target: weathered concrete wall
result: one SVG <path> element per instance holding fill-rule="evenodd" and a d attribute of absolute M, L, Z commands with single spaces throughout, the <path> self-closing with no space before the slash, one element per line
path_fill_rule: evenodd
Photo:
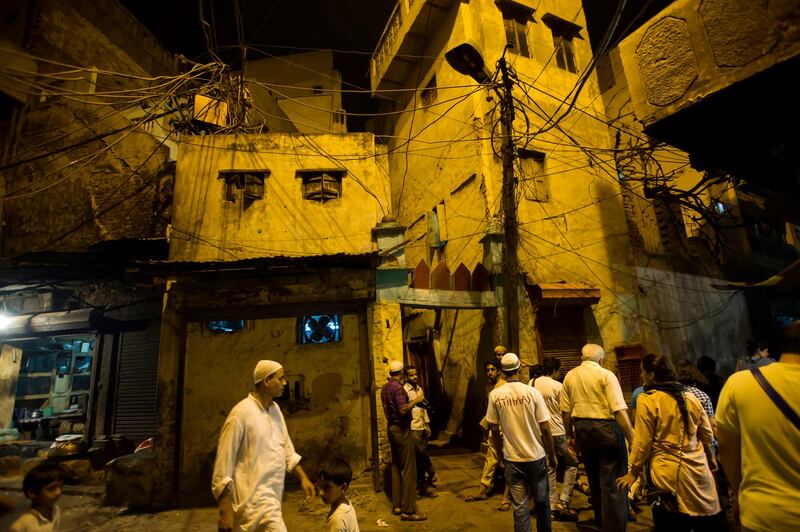
<path fill-rule="evenodd" d="M 162 236 L 164 225 L 154 215 L 168 218 L 168 204 L 171 200 L 172 174 L 166 163 L 168 155 L 150 136 L 129 132 L 85 142 L 78 147 L 11 168 L 6 173 L 3 237 L 5 254 L 12 255 L 39 249 L 81 250 L 98 241 L 126 237 Z M 69 65 L 76 65 L 137 76 L 170 75 L 175 67 L 172 57 L 132 15 L 113 0 L 80 0 L 73 3 L 49 0 L 36 3 L 31 12 L 28 48 L 32 54 Z M 68 98 L 51 97 L 45 100 L 32 97 L 10 142 L 10 159 L 26 159 L 49 153 L 112 130 L 130 127 L 132 123 L 126 117 L 131 112 L 113 107 L 86 93 Z M 109 91 L 143 85 L 141 80 L 100 73 L 96 78 L 97 91 Z M 42 60 L 38 65 L 39 73 L 66 70 L 62 67 Z M 80 93 L 91 92 L 92 84 L 88 83 L 65 84 Z M 105 105 L 93 105 L 75 100 L 88 99 Z"/>
<path fill-rule="evenodd" d="M 650 314 L 658 331 L 660 352 L 676 360 L 685 359 L 695 361 L 701 356 L 709 356 L 717 361 L 717 371 L 724 375 L 733 372 L 736 360 L 745 351 L 746 342 L 752 338 L 751 326 L 744 294 L 740 291 L 715 290 L 711 285 L 720 284 L 720 280 L 650 268 L 637 268 L 642 288 L 645 292 Z"/>
<path fill-rule="evenodd" d="M 248 62 L 245 75 L 254 101 L 256 119 L 263 120 L 271 132 L 333 133 L 346 131 L 344 116 L 340 113 L 342 109 L 341 92 L 341 74 L 333 67 L 333 53 L 329 51 L 319 51 L 257 60 Z"/>
<path fill-rule="evenodd" d="M 312 475 L 319 463 L 330 456 L 341 456 L 348 460 L 357 475 L 369 465 L 370 450 L 369 397 L 364 388 L 365 380 L 370 375 L 363 370 L 366 361 L 361 360 L 359 316 L 353 314 L 343 314 L 341 326 L 342 340 L 338 343 L 314 344 L 298 344 L 297 339 L 296 317 L 248 321 L 246 329 L 233 333 L 212 334 L 203 323 L 188 323 L 183 399 L 182 425 L 181 484 L 182 502 L 210 497 L 210 477 L 220 430 L 230 409 L 253 389 L 252 371 L 257 361 L 265 357 L 283 364 L 292 400 L 282 406 L 291 438 L 297 450 L 304 457 L 303 466 Z M 294 384 L 300 380 L 301 399 L 294 400 Z"/>
<path fill-rule="evenodd" d="M 22 356 L 21 350 L 9 345 L 3 344 L 0 350 L 0 428 L 7 429 L 12 427 L 13 410 L 16 398 L 16 389 Z"/>
<path fill-rule="evenodd" d="M 176 260 L 217 260 L 278 255 L 313 255 L 331 253 L 359 253 L 372 251 L 371 230 L 380 220 L 388 206 L 389 182 L 381 162 L 382 154 L 371 134 L 321 135 L 276 134 L 244 136 L 205 136 L 182 139 L 177 170 L 170 258 Z M 343 179 L 341 198 L 322 203 L 303 199 L 302 182 L 295 172 L 302 170 L 342 168 L 337 159 L 343 159 L 348 173 Z M 246 206 L 225 200 L 224 183 L 218 172 L 229 169 L 270 171 L 264 185 L 264 198 Z"/>
<path fill-rule="evenodd" d="M 500 148 L 499 140 L 488 140 L 499 115 L 491 110 L 498 104 L 495 94 L 479 88 L 472 94 L 462 86 L 474 83 L 469 77 L 458 74 L 443 61 L 444 52 L 468 40 L 477 47 L 490 68 L 502 52 L 505 40 L 502 16 L 494 1 L 481 0 L 455 4 L 445 24 L 430 31 L 425 55 L 438 57 L 429 71 L 420 72 L 420 87 L 424 87 L 435 74 L 437 87 L 436 105 L 412 112 L 414 100 L 392 105 L 409 110 L 384 126 L 394 136 L 389 145 L 393 200 L 401 224 L 408 226 L 407 262 L 411 268 L 424 258 L 430 264 L 445 261 L 452 272 L 462 262 L 471 270 L 484 258 L 481 240 L 492 218 L 500 214 L 502 173 L 500 159 L 492 153 Z M 601 288 L 601 301 L 593 310 L 603 344 L 610 350 L 617 345 L 649 342 L 640 324 L 647 311 L 639 297 L 619 185 L 608 150 L 612 146 L 596 79 L 592 76 L 576 101 L 576 109 L 558 127 L 537 135 L 526 147 L 545 155 L 544 172 L 549 200 L 535 201 L 534 177 L 517 170 L 520 232 L 519 253 L 523 271 L 535 282 L 583 281 Z M 579 75 L 558 68 L 553 57 L 553 33 L 541 18 L 547 13 L 585 27 L 580 2 L 522 2 L 537 10 L 528 26 L 528 42 L 532 57 L 528 58 L 508 53 L 508 59 L 522 81 L 533 85 L 526 96 L 518 85 L 513 93 L 529 107 L 527 133 L 533 136 L 545 122 L 538 114 L 556 115 L 565 112 L 561 102 L 576 84 Z M 491 337 L 498 341 L 503 335 L 485 332 L 497 330 L 495 313 L 459 313 L 453 335 L 445 334 L 455 320 L 455 311 L 444 311 L 438 351 L 448 396 L 454 400 L 448 430 L 457 431 L 467 405 L 461 405 L 482 361 L 491 357 Z M 522 301 L 520 355 L 533 361 L 538 359 L 534 313 L 526 297 Z M 424 216 L 442 202 L 446 208 L 446 221 L 439 220 L 440 230 L 446 224 L 446 244 L 439 250 L 432 250 L 424 239 L 428 229 Z M 578 71 L 583 70 L 592 57 L 587 33 L 583 30 L 573 41 Z M 519 113 L 514 127 L 525 131 L 524 117 Z M 589 150 L 578 148 L 565 132 Z M 478 345 L 489 344 L 488 351 L 479 351 Z"/>
<path fill-rule="evenodd" d="M 738 0 L 682 0 L 671 4 L 625 39 L 620 46 L 623 63 L 637 117 L 647 126 L 691 106 L 703 98 L 800 54 L 800 41 L 797 30 L 797 17 L 800 12 L 800 4 L 795 0 L 787 0 L 772 2 L 750 2 Z"/>

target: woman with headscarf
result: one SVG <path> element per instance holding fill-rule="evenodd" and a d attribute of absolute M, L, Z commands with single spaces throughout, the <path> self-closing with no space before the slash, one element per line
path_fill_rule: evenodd
<path fill-rule="evenodd" d="M 641 368 L 645 391 L 638 397 L 634 438 L 630 453 L 630 468 L 628 474 L 616 480 L 620 489 L 629 488 L 645 467 L 649 467 L 650 489 L 652 495 L 661 495 L 653 503 L 654 531 L 676 532 L 693 530 L 697 532 L 726 530 L 727 525 L 718 500 L 712 471 L 718 469 L 712 450 L 712 430 L 708 416 L 697 398 L 678 383 L 675 372 L 668 360 L 661 355 L 649 354 L 642 358 Z"/>

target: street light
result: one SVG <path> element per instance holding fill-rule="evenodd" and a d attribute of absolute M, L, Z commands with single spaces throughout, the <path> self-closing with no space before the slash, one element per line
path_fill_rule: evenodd
<path fill-rule="evenodd" d="M 517 209 L 515 195 L 514 161 L 516 154 L 512 133 L 514 117 L 514 104 L 512 94 L 513 83 L 509 75 L 505 52 L 497 63 L 501 76 L 502 86 L 493 86 L 500 98 L 502 133 L 503 138 L 502 155 L 503 176 L 502 185 L 502 203 L 504 236 L 503 253 L 504 263 L 503 267 L 506 287 L 505 301 L 507 346 L 513 352 L 519 353 L 519 310 L 518 301 L 519 265 L 517 253 L 518 237 Z M 471 77 L 481 84 L 485 84 L 494 76 L 486 70 L 484 59 L 480 52 L 469 43 L 463 43 L 445 53 L 445 60 L 457 72 Z"/>
<path fill-rule="evenodd" d="M 0 312 L 0 331 L 6 330 L 11 323 L 11 317 L 6 314 L 2 312 Z"/>

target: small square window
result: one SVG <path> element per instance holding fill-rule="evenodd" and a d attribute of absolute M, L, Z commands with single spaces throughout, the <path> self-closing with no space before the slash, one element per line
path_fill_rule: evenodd
<path fill-rule="evenodd" d="M 503 18 L 506 37 L 506 41 L 509 51 L 527 57 L 531 57 L 530 51 L 527 38 L 528 26 L 531 20 L 533 14 L 533 10 L 524 6 L 508 1 L 498 1 L 497 4 L 502 14 Z"/>
<path fill-rule="evenodd" d="M 245 328 L 247 323 L 246 320 L 216 320 L 207 322 L 207 328 L 213 333 L 233 333 L 241 330 Z"/>
<path fill-rule="evenodd" d="M 548 185 L 544 168 L 545 158 L 544 154 L 530 150 L 521 150 L 519 153 L 519 158 L 522 176 L 520 180 L 523 184 L 525 198 L 532 201 L 545 202 L 549 200 L 549 194 Z"/>
<path fill-rule="evenodd" d="M 575 56 L 574 43 L 575 38 L 580 38 L 579 34 L 581 27 L 548 13 L 541 19 L 550 27 L 553 36 L 554 50 L 554 54 L 557 66 L 562 69 L 574 73 L 578 72 L 576 60 Z"/>
<path fill-rule="evenodd" d="M 346 174 L 346 170 L 340 169 L 334 169 L 330 170 L 307 170 L 297 171 L 297 176 L 302 179 L 303 195 L 303 199 L 324 203 L 331 200 L 338 199 L 342 196 L 342 184 L 343 178 Z"/>
<path fill-rule="evenodd" d="M 317 315 L 303 316 L 297 319 L 297 331 L 298 343 L 305 344 L 335 343 L 341 341 L 341 317 L 337 314 L 326 314 L 324 315 Z"/>
<path fill-rule="evenodd" d="M 264 199 L 264 186 L 266 177 L 270 174 L 268 170 L 224 170 L 219 172 L 219 178 L 223 180 L 225 185 L 225 200 L 231 202 L 236 203 L 237 200 L 242 201 L 245 206 L 251 205 L 253 201 Z"/>
<path fill-rule="evenodd" d="M 437 77 L 433 76 L 430 81 L 425 88 L 421 91 L 420 96 L 421 102 L 423 106 L 429 106 L 435 102 L 437 95 L 437 89 L 436 78 Z"/>

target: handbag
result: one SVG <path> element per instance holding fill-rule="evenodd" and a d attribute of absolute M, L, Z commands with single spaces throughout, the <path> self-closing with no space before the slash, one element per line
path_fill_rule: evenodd
<path fill-rule="evenodd" d="M 679 513 L 679 508 L 677 496 L 677 491 L 679 483 L 682 458 L 682 445 L 684 433 L 682 428 L 679 443 L 679 459 L 676 476 L 675 493 L 658 487 L 653 483 L 650 472 L 651 468 L 649 463 L 647 467 L 647 479 L 645 500 L 654 510 L 658 509 L 664 512 L 675 513 Z"/>

